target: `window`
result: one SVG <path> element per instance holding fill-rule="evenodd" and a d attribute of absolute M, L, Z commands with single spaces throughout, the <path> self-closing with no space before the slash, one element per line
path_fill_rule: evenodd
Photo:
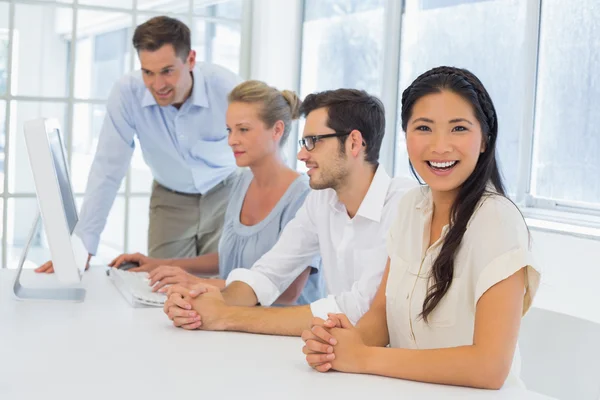
<path fill-rule="evenodd" d="M 364 89 L 372 94 L 379 95 L 381 88 L 381 67 L 383 40 L 384 0 L 306 0 L 302 40 L 301 93 L 303 97 L 312 92 L 343 87 Z"/>
<path fill-rule="evenodd" d="M 399 95 L 421 73 L 436 66 L 445 65 L 465 68 L 476 74 L 484 84 L 493 99 L 499 119 L 498 150 L 500 157 L 500 167 L 509 191 L 514 194 L 517 184 L 519 145 L 524 106 L 522 92 L 528 75 L 523 67 L 526 48 L 522 45 L 526 39 L 527 9 L 526 2 L 515 0 L 453 1 L 451 6 L 447 1 L 429 1 L 407 0 L 402 22 Z M 404 134 L 398 121 L 395 171 L 396 175 L 409 175 L 409 171 Z"/>
<path fill-rule="evenodd" d="M 341 88 L 356 88 L 364 90 L 371 94 L 379 96 L 381 92 L 382 62 L 382 51 L 384 39 L 384 10 L 385 0 L 305 0 L 304 17 L 302 32 L 302 50 L 301 61 L 300 94 L 302 98 L 313 92 Z M 304 163 L 296 163 L 297 170 L 305 171 Z M 290 142 L 299 150 L 291 134 Z M 302 120 L 297 128 L 301 131 L 303 127 Z"/>
<path fill-rule="evenodd" d="M 481 79 L 494 101 L 499 119 L 498 151 L 501 171 L 510 194 L 521 206 L 581 213 L 596 213 L 600 208 L 600 137 L 596 133 L 600 118 L 597 108 L 600 103 L 600 51 L 600 9 L 594 0 L 526 2 L 515 0 L 406 0 L 402 20 L 402 33 L 399 41 L 400 49 L 398 97 L 417 75 L 435 66 L 446 65 L 468 68 Z M 409 174 L 404 137 L 397 112 L 395 174 Z M 569 220 L 580 224 L 581 218 L 565 216 Z M 551 214 L 544 211 L 544 218 Z"/>
<path fill-rule="evenodd" d="M 598 130 L 600 126 L 600 9 L 596 0 L 577 0 L 568 2 L 546 0 L 542 2 L 535 123 L 534 152 L 532 165 L 531 194 L 534 198 L 551 199 L 556 202 L 577 203 L 582 207 L 600 207 L 600 135 Z"/>
<path fill-rule="evenodd" d="M 114 83 L 124 74 L 140 66 L 131 46 L 131 37 L 136 25 L 156 15 L 168 14 L 185 22 L 192 30 L 193 45 L 198 51 L 200 60 L 218 63 L 235 72 L 239 71 L 243 3 L 248 0 L 137 0 L 138 10 L 132 10 L 132 0 L 79 0 L 76 5 L 70 0 L 46 2 L 32 2 L 28 0 L 0 1 L 0 193 L 0 232 L 5 232 L 0 249 L 3 267 L 15 267 L 37 207 L 24 140 L 21 133 L 24 121 L 41 116 L 58 118 L 63 129 L 64 142 L 71 167 L 71 177 L 78 207 L 81 203 L 106 110 L 105 104 Z M 148 206 L 152 177 L 140 153 L 136 150 L 127 176 L 118 195 L 101 238 L 99 256 L 102 261 L 108 261 L 117 253 L 125 251 L 146 251 L 146 229 L 148 225 Z M 34 239 L 27 266 L 33 266 L 48 259 L 49 255 L 44 234 L 41 228 Z M 77 19 L 76 32 L 72 30 L 75 14 Z M 4 190 L 4 173 L 7 177 L 8 187 Z"/>
<path fill-rule="evenodd" d="M 494 101 L 499 120 L 498 161 L 509 195 L 522 207 L 526 215 L 544 220 L 596 227 L 600 220 L 600 138 L 596 131 L 600 123 L 600 74 L 600 8 L 595 0 L 576 0 L 568 2 L 560 0 L 405 0 L 397 2 L 390 0 L 304 0 L 300 86 L 301 97 L 315 91 L 344 87 L 359 88 L 381 97 L 385 104 L 388 118 L 397 124 L 386 132 L 393 137 L 395 150 L 384 140 L 381 162 L 396 175 L 410 175 L 405 139 L 400 122 L 401 95 L 404 89 L 421 73 L 436 66 L 444 65 L 467 68 L 480 78 Z"/>

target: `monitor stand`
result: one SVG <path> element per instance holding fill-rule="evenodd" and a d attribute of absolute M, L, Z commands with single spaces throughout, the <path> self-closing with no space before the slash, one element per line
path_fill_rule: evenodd
<path fill-rule="evenodd" d="M 30 288 L 22 286 L 20 282 L 20 278 L 27 255 L 38 225 L 41 218 L 38 210 L 28 237 L 26 245 L 22 252 L 19 263 L 18 268 L 13 287 L 13 293 L 18 300 L 58 301 L 81 302 L 84 300 L 86 292 L 84 288 Z"/>

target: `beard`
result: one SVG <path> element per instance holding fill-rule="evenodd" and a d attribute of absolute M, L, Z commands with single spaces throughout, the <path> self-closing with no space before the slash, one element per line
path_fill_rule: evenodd
<path fill-rule="evenodd" d="M 317 176 L 310 177 L 309 182 L 310 187 L 315 190 L 332 189 L 336 190 L 344 185 L 348 175 L 348 169 L 342 161 L 346 158 L 345 156 L 339 158 L 332 162 L 330 166 L 323 168 L 319 167 Z"/>

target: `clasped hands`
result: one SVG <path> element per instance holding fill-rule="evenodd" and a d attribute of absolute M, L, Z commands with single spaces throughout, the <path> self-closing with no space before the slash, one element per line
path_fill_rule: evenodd
<path fill-rule="evenodd" d="M 163 310 L 176 327 L 180 327 L 187 330 L 203 329 L 206 330 L 226 330 L 225 320 L 227 315 L 228 307 L 223 297 L 219 288 L 205 283 L 199 283 L 187 286 L 179 285 L 173 285 L 168 288 L 167 293 L 167 300 L 164 305 Z"/>
<path fill-rule="evenodd" d="M 311 367 L 320 372 L 326 372 L 332 369 L 343 372 L 359 373 L 364 370 L 364 366 L 369 348 L 364 343 L 358 331 L 344 314 L 328 314 L 328 319 L 314 318 L 310 329 L 304 331 L 301 337 L 305 344 L 302 350 L 306 357 L 306 361 Z"/>

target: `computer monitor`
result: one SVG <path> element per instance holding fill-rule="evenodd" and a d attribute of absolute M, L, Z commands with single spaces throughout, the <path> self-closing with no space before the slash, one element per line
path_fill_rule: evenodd
<path fill-rule="evenodd" d="M 29 161 L 32 171 L 41 219 L 46 235 L 56 276 L 62 285 L 71 286 L 80 282 L 87 263 L 88 253 L 82 241 L 75 232 L 78 221 L 78 215 L 70 181 L 66 155 L 59 124 L 56 120 L 40 118 L 24 123 L 24 132 Z M 82 301 L 86 292 L 79 288 L 68 288 L 40 289 L 26 288 L 20 285 L 19 279 L 30 243 L 36 231 L 39 220 L 39 215 L 31 228 L 30 237 L 21 257 L 14 289 L 15 296 L 21 299 L 45 299 Z"/>

